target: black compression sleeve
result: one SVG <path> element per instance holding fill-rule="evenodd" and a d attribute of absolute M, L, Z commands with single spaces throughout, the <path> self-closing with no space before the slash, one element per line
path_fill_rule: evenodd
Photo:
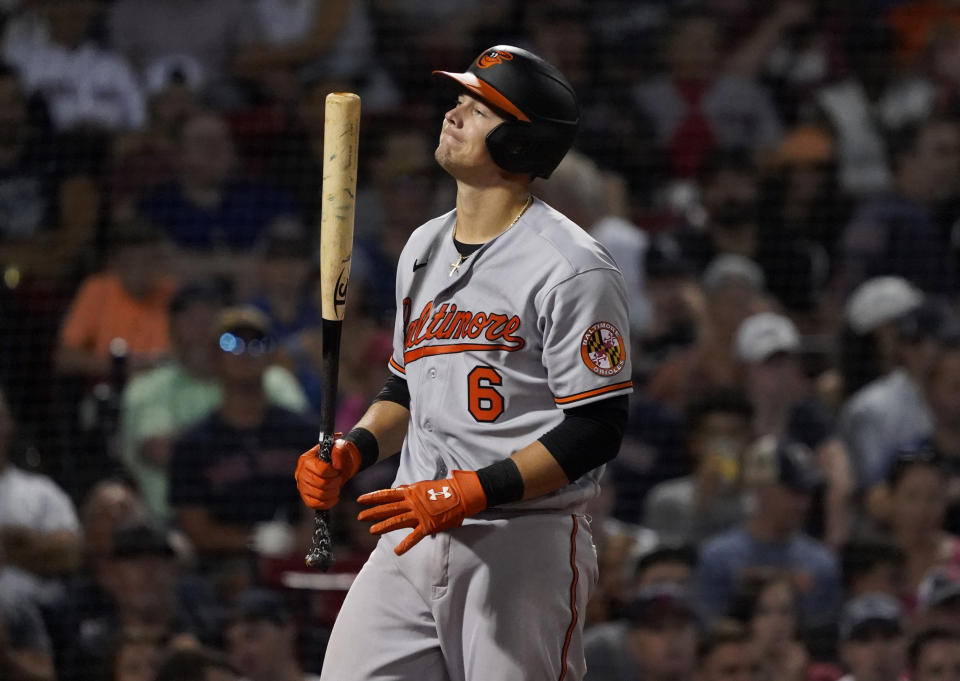
<path fill-rule="evenodd" d="M 383 387 L 373 401 L 389 401 L 400 405 L 409 410 L 410 406 L 410 395 L 408 385 L 406 380 L 391 373 Z"/>
<path fill-rule="evenodd" d="M 565 410 L 562 422 L 538 439 L 549 450 L 566 474 L 569 481 L 573 482 L 589 471 L 615 458 L 619 450 L 627 420 L 629 400 L 627 396 L 616 396 L 583 406 Z"/>

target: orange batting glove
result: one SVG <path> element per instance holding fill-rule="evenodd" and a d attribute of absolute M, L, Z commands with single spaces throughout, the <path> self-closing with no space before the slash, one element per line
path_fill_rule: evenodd
<path fill-rule="evenodd" d="M 336 433 L 334 444 L 331 451 L 331 462 L 322 461 L 319 457 L 319 445 L 314 446 L 299 457 L 295 473 L 295 478 L 298 490 L 303 501 L 308 507 L 319 510 L 331 509 L 338 501 L 342 485 L 356 474 L 361 464 L 361 455 L 355 444 L 339 438 L 340 433 Z"/>
<path fill-rule="evenodd" d="M 402 555 L 426 536 L 460 526 L 465 519 L 487 508 L 487 499 L 476 472 L 453 470 L 450 478 L 434 481 L 423 481 L 390 489 L 376 491 L 359 496 L 358 503 L 374 506 L 361 512 L 357 518 L 362 521 L 381 521 L 370 528 L 370 534 L 381 534 L 402 528 L 413 528 L 413 532 L 407 535 L 395 549 L 396 555 Z"/>

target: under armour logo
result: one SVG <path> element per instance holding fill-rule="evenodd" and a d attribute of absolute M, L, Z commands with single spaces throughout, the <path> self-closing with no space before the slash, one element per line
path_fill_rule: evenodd
<path fill-rule="evenodd" d="M 440 492 L 438 492 L 431 488 L 432 489 L 427 490 L 429 497 L 431 501 L 437 501 L 441 497 L 445 498 L 449 498 L 453 496 L 448 486 L 443 486 Z"/>

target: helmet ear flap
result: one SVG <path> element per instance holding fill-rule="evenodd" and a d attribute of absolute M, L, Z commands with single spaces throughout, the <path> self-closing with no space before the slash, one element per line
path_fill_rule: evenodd
<path fill-rule="evenodd" d="M 528 137 L 525 133 L 524 127 L 530 127 L 529 125 L 512 121 L 505 121 L 489 132 L 486 137 L 486 146 L 495 164 L 506 171 L 515 173 L 530 172 L 530 142 Z"/>
<path fill-rule="evenodd" d="M 486 145 L 493 161 L 504 170 L 514 173 L 527 173 L 547 179 L 561 160 L 572 142 L 572 134 L 569 140 L 559 138 L 568 136 L 566 131 L 546 125 L 533 125 L 529 123 L 517 121 L 505 121 L 489 132 L 486 137 Z"/>

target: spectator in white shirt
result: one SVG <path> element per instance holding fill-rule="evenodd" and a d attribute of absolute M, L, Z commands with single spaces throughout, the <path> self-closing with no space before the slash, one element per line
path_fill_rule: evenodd
<path fill-rule="evenodd" d="M 121 55 L 98 44 L 89 37 L 91 27 L 102 9 L 102 0 L 39 0 L 36 9 L 25 13 L 9 23 L 3 36 L 3 56 L 19 71 L 28 92 L 40 94 L 47 104 L 54 127 L 59 131 L 89 128 L 108 131 L 136 129 L 144 124 L 146 116 L 144 95 L 131 68 Z"/>

